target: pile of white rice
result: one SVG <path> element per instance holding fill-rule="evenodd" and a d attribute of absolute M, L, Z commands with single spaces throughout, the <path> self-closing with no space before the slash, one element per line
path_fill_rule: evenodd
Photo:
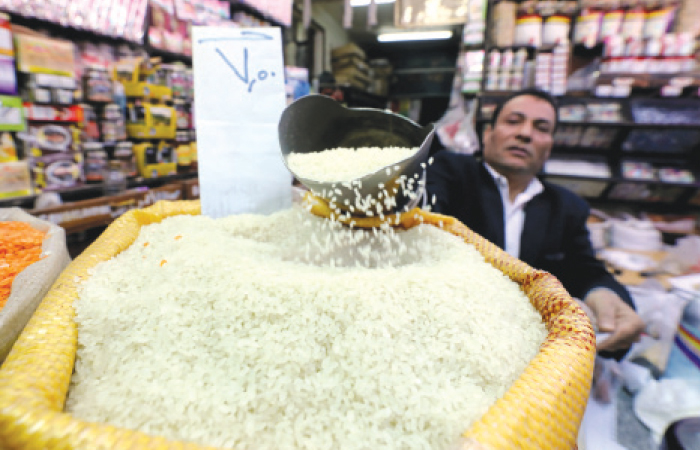
<path fill-rule="evenodd" d="M 460 438 L 461 433 L 507 390 L 537 352 L 547 333 L 540 317 L 516 284 L 484 261 L 479 252 L 456 237 L 430 225 L 394 233 L 390 244 L 375 231 L 343 230 L 356 236 L 341 235 L 325 221 L 298 207 L 269 216 L 245 215 L 216 220 L 204 217 L 177 216 L 143 228 L 136 243 L 113 259 L 97 266 L 83 286 L 75 305 L 79 347 L 66 410 L 83 421 L 102 422 L 200 444 L 246 449 L 445 449 Z M 353 264 L 350 247 L 383 255 L 385 264 Z M 313 238 L 319 243 L 306 247 Z"/>
<path fill-rule="evenodd" d="M 319 152 L 303 153 L 290 153 L 287 157 L 287 163 L 291 171 L 300 177 L 322 182 L 346 182 L 354 180 L 375 172 L 380 169 L 396 163 L 410 157 L 418 151 L 418 147 L 411 148 L 397 147 L 368 147 L 348 148 L 340 147 Z"/>

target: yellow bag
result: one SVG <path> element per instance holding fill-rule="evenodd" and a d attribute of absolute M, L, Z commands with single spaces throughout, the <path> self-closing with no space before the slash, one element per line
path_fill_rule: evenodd
<path fill-rule="evenodd" d="M 76 355 L 77 339 L 73 302 L 77 295 L 76 284 L 88 277 L 88 270 L 100 262 L 105 261 L 129 247 L 137 237 L 141 227 L 174 215 L 200 213 L 199 201 L 159 202 L 149 208 L 128 212 L 116 221 L 81 255 L 66 268 L 38 308 L 0 369 L 0 448 L 10 450 L 135 449 L 201 450 L 205 447 L 177 442 L 136 431 L 78 420 L 63 411 Z M 578 429 L 588 397 L 595 354 L 595 339 L 589 320 L 556 279 L 548 273 L 536 270 L 512 257 L 450 217 L 427 213 L 417 209 L 400 216 L 400 226 L 409 228 L 423 222 L 442 227 L 475 246 L 489 262 L 520 285 L 544 320 L 549 333 L 538 354 L 502 398 L 465 432 L 464 449 L 569 449 L 575 447 Z M 315 203 L 312 213 L 328 216 L 329 212 L 323 203 Z"/>

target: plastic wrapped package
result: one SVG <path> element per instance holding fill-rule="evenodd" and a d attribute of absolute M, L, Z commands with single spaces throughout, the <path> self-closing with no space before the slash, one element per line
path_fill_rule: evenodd
<path fill-rule="evenodd" d="M 78 420 L 63 411 L 77 350 L 77 328 L 73 319 L 77 285 L 96 264 L 109 259 L 129 247 L 138 236 L 141 227 L 174 215 L 200 213 L 199 201 L 159 202 L 147 209 L 130 211 L 115 221 L 96 242 L 64 271 L 37 311 L 0 370 L 0 442 L 10 449 L 90 449 L 99 448 L 128 449 L 139 448 L 198 449 L 203 447 L 178 442 L 132 430 Z M 573 448 L 590 390 L 595 354 L 595 343 L 590 321 L 557 280 L 548 273 L 536 270 L 504 252 L 452 218 L 415 209 L 398 217 L 399 227 L 410 228 L 423 223 L 441 227 L 472 245 L 484 256 L 485 260 L 520 285 L 545 322 L 548 334 L 538 353 L 511 387 L 488 411 L 463 434 L 462 449 L 506 449 Z M 312 213 L 327 217 L 331 212 L 328 206 L 319 202 L 312 205 Z M 377 227 L 379 218 L 358 219 L 358 226 Z"/>
<path fill-rule="evenodd" d="M 65 231 L 61 228 L 48 222 L 37 219 L 18 208 L 2 208 L 0 212 L 0 221 L 20 221 L 28 223 L 34 228 L 47 233 L 42 246 L 42 254 L 46 255 L 43 259 L 29 266 L 17 275 L 13 281 L 11 293 L 5 305 L 0 311 L 0 363 L 4 360 L 14 343 L 34 312 L 40 302 L 61 272 L 71 260 L 66 247 Z"/>
<path fill-rule="evenodd" d="M 475 103 L 464 104 L 463 100 L 459 100 L 458 104 L 454 107 L 448 110 L 445 114 L 436 124 L 436 132 L 443 146 L 455 152 L 460 153 L 473 154 L 478 150 L 479 146 L 478 137 L 474 129 L 473 122 L 475 111 Z M 468 108 L 468 112 L 465 112 L 465 108 Z"/>

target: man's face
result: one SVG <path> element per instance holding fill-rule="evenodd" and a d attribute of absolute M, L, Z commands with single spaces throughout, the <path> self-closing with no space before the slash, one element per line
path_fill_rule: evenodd
<path fill-rule="evenodd" d="M 484 158 L 486 162 L 504 175 L 511 174 L 529 174 L 533 176 L 540 171 L 551 152 L 556 116 L 555 110 L 549 102 L 531 95 L 522 95 L 511 100 L 504 105 L 493 128 L 487 127 L 484 132 Z"/>

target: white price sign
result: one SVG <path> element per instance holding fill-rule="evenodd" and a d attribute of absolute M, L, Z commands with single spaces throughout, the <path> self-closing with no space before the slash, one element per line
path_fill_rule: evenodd
<path fill-rule="evenodd" d="M 281 36 L 280 28 L 263 28 L 193 27 L 193 56 L 199 175 L 201 194 L 202 214 L 215 218 L 244 213 L 267 214 L 291 206 L 291 175 L 284 165 L 279 145 L 277 126 L 286 104 Z"/>

